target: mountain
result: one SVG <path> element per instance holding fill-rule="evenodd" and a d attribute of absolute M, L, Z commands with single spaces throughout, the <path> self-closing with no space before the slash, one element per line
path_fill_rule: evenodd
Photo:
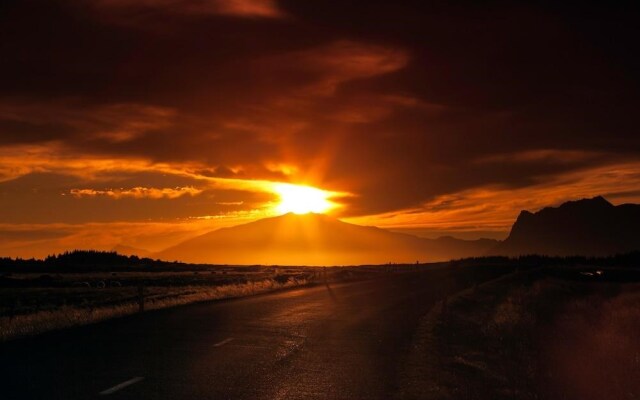
<path fill-rule="evenodd" d="M 640 205 L 626 204 L 615 206 L 600 196 L 593 198 L 567 202 L 558 207 L 547 207 L 535 213 L 522 211 L 515 222 L 507 239 L 502 242 L 486 239 L 470 241 L 446 237 L 427 239 L 377 228 L 349 224 L 325 215 L 313 214 L 300 215 L 290 214 L 260 220 L 246 224 L 217 230 L 183 242 L 152 256 L 169 261 L 177 260 L 185 262 L 219 264 L 308 265 L 351 265 L 442 261 L 473 256 L 498 255 L 513 256 L 531 254 L 558 256 L 580 255 L 591 256 L 604 256 L 640 250 Z"/>
<path fill-rule="evenodd" d="M 522 211 L 515 222 L 507 239 L 498 245 L 491 253 L 502 255 L 513 255 L 536 254 L 566 256 L 571 255 L 604 256 L 640 250 L 640 205 L 626 204 L 615 206 L 599 195 L 594 198 L 568 202 L 556 208 L 548 207 L 534 213 Z"/>
<path fill-rule="evenodd" d="M 186 241 L 158 253 L 154 256 L 166 260 L 176 260 L 195 263 L 228 264 L 301 265 L 351 265 L 395 263 L 408 263 L 445 260 L 483 254 L 496 245 L 497 241 L 489 240 L 466 241 L 447 237 L 436 239 L 425 239 L 405 234 L 387 231 L 379 228 L 362 226 L 346 223 L 325 215 L 313 214 L 298 215 L 294 214 L 286 214 L 276 217 L 263 219 L 243 225 L 220 229 Z"/>

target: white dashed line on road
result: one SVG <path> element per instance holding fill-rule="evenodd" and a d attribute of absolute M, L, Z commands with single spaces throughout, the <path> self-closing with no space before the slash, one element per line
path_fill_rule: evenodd
<path fill-rule="evenodd" d="M 220 347 L 234 340 L 234 338 L 228 338 L 218 343 L 214 344 L 214 347 Z"/>
<path fill-rule="evenodd" d="M 131 379 L 114 386 L 99 393 L 101 395 L 109 395 L 114 393 L 129 386 L 139 382 L 143 380 L 145 378 L 141 377 L 136 377 Z"/>

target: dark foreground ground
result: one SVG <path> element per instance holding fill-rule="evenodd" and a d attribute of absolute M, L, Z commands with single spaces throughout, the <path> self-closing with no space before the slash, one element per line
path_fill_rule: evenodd
<path fill-rule="evenodd" d="M 85 399 L 99 397 L 123 399 L 388 399 L 398 395 L 402 367 L 406 361 L 421 317 L 438 301 L 476 283 L 488 280 L 510 271 L 510 267 L 487 267 L 480 270 L 468 267 L 433 268 L 418 272 L 393 273 L 362 282 L 321 285 L 236 300 L 197 304 L 131 316 L 80 328 L 55 332 L 28 339 L 10 341 L 0 345 L 0 383 L 2 399 Z"/>
<path fill-rule="evenodd" d="M 403 367 L 400 398 L 440 400 L 468 399 L 489 400 L 640 400 L 640 274 L 637 268 L 628 269 L 574 266 L 570 267 L 555 266 L 520 270 L 462 292 L 433 308 L 421 321 L 416 333 L 410 357 Z"/>

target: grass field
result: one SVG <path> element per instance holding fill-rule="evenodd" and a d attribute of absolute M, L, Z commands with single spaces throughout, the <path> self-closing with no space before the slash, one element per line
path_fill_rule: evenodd
<path fill-rule="evenodd" d="M 640 284 L 607 279 L 607 271 L 543 268 L 512 274 L 467 291 L 442 303 L 424 318 L 414 341 L 414 348 L 404 372 L 405 386 L 400 398 L 413 399 L 564 399 L 568 400 L 625 399 L 640 399 Z"/>
<path fill-rule="evenodd" d="M 145 272 L 135 271 L 66 272 L 58 273 L 5 273 L 0 276 L 0 341 L 40 333 L 52 330 L 92 323 L 107 319 L 140 312 L 141 289 L 145 311 L 197 302 L 253 295 L 288 288 L 319 283 L 368 279 L 390 271 L 388 267 L 336 267 L 330 268 L 254 266 L 247 267 L 219 266 L 211 266 L 172 271 Z M 399 265 L 394 271 L 403 271 Z"/>

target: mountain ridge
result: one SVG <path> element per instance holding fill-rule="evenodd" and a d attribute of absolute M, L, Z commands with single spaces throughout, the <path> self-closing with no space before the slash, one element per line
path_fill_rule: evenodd
<path fill-rule="evenodd" d="M 289 213 L 279 216 L 266 218 L 237 226 L 219 229 L 180 243 L 155 255 L 160 258 L 202 263 L 298 265 L 350 265 L 394 263 L 407 263 L 448 260 L 458 255 L 471 256 L 487 250 L 496 245 L 497 241 L 490 240 L 468 241 L 450 238 L 426 239 L 403 233 L 393 232 L 377 227 L 350 224 L 322 214 L 312 214 L 298 215 Z"/>
<path fill-rule="evenodd" d="M 453 259 L 491 255 L 514 256 L 534 254 L 553 256 L 606 256 L 640 250 L 640 205 L 632 204 L 614 205 L 601 196 L 591 198 L 568 201 L 556 207 L 545 207 L 535 212 L 524 210 L 519 213 L 505 241 L 489 239 L 465 240 L 445 236 L 435 239 L 422 238 L 406 233 L 389 231 L 378 227 L 354 225 L 323 214 L 296 215 L 291 213 L 263 219 L 232 227 L 222 228 L 185 241 L 153 255 L 162 259 L 198 263 L 228 264 L 311 265 L 350 265 L 447 261 Z"/>
<path fill-rule="evenodd" d="M 522 211 L 517 218 L 508 237 L 493 250 L 492 254 L 512 256 L 531 254 L 558 256 L 582 255 L 587 256 L 603 256 L 623 253 L 640 249 L 640 232 L 637 228 L 640 222 L 640 205 L 630 204 L 614 205 L 601 196 L 592 198 L 566 202 L 557 207 L 546 207 L 534 213 Z"/>

